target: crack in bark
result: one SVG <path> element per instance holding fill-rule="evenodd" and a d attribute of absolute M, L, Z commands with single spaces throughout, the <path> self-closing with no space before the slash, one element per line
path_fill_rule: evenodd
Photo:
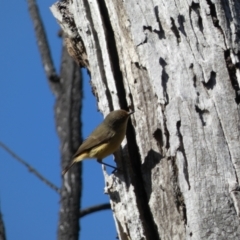
<path fill-rule="evenodd" d="M 156 19 L 157 22 L 159 27 L 159 30 L 154 29 L 153 32 L 157 34 L 160 40 L 162 39 L 166 39 L 165 32 L 161 24 L 159 16 L 159 11 L 158 6 L 155 6 L 154 8 L 154 12 Z"/>
<path fill-rule="evenodd" d="M 175 202 L 178 212 L 182 212 L 182 216 L 184 221 L 184 224 L 187 225 L 187 211 L 185 203 L 183 194 L 180 189 L 178 177 L 179 173 L 178 174 L 179 170 L 178 167 L 176 163 L 176 155 L 175 157 L 171 157 L 171 162 L 173 170 L 173 180 L 174 186 Z M 188 189 L 190 190 L 189 178 L 188 173 L 188 167 L 187 160 L 184 147 L 183 144 L 183 139 L 182 135 L 180 131 L 181 123 L 181 121 L 177 121 L 177 129 L 180 142 L 180 145 L 178 149 L 177 150 L 181 151 L 184 157 L 184 162 L 185 160 L 184 167 L 184 174 L 186 181 L 188 184 Z"/>
<path fill-rule="evenodd" d="M 169 99 L 167 91 L 167 84 L 169 77 L 169 76 L 166 71 L 167 62 L 162 58 L 160 56 L 159 63 L 161 65 L 162 69 L 161 80 L 161 84 L 163 89 L 163 93 L 165 96 L 166 100 L 165 104 L 166 106 L 169 102 Z"/>
<path fill-rule="evenodd" d="M 94 27 L 93 19 L 91 13 L 89 4 L 88 0 L 83 0 L 85 5 L 87 14 L 86 15 L 91 26 L 93 37 L 96 44 L 96 55 L 98 59 L 98 61 L 100 72 L 102 76 L 102 79 L 106 88 L 106 95 L 109 103 L 109 107 L 112 112 L 113 109 L 113 104 L 112 97 L 109 90 L 108 85 L 106 80 L 107 78 L 105 71 L 104 63 L 102 54 L 101 49 L 100 43 L 99 42 L 97 33 Z M 108 36 L 107 31 L 105 31 L 106 37 L 106 42 Z M 103 23 L 105 19 L 103 14 L 102 13 Z M 101 5 L 99 2 L 100 12 L 101 12 Z M 111 54 L 109 54 L 109 57 L 111 57 Z M 112 61 L 113 64 L 116 61 Z M 87 17 L 90 16 L 89 18 Z"/>
<path fill-rule="evenodd" d="M 157 240 L 161 238 L 158 236 L 157 227 L 154 221 L 147 199 L 147 194 L 144 188 L 144 182 L 142 177 L 141 166 L 141 159 L 135 136 L 135 131 L 131 122 L 129 119 L 129 122 L 126 136 L 128 144 L 128 150 L 130 158 L 132 168 L 130 171 L 132 182 L 133 183 L 138 207 L 143 224 L 147 240 L 155 239 Z M 112 67 L 120 105 L 122 109 L 127 109 L 126 93 L 124 88 L 123 79 L 122 73 L 119 64 L 119 59 L 117 50 L 116 46 L 117 46 L 110 20 L 108 10 L 105 2 L 98 0 L 99 8 L 106 31 L 105 30 L 107 44 L 109 51 L 110 49 L 111 54 L 109 54 L 110 60 L 112 64 Z M 138 66 L 140 68 L 139 63 Z"/>
<path fill-rule="evenodd" d="M 130 171 L 132 182 L 134 186 L 134 190 L 136 197 L 137 204 L 146 235 L 146 239 L 151 240 L 153 239 L 160 240 L 160 236 L 158 236 L 157 227 L 153 219 L 153 217 L 150 208 L 148 204 L 148 199 L 146 191 L 144 187 L 144 182 L 142 177 L 141 164 L 141 156 L 140 156 L 138 147 L 136 142 L 135 133 L 133 126 L 131 125 L 132 126 L 128 127 L 127 138 L 129 153 L 131 161 L 131 167 L 132 169 Z"/>
<path fill-rule="evenodd" d="M 228 50 L 224 51 L 224 54 L 226 65 L 229 75 L 232 86 L 235 91 L 235 101 L 238 105 L 240 102 L 240 90 L 239 85 L 236 74 L 236 68 L 238 65 L 237 66 L 232 62 L 230 54 L 230 49 L 226 49 Z"/>
<path fill-rule="evenodd" d="M 167 121 L 165 113 L 165 111 L 166 103 L 165 105 L 161 105 L 161 109 L 163 118 L 163 121 L 164 133 L 166 140 L 166 144 L 165 148 L 168 150 L 170 148 L 170 144 L 169 141 L 170 135 L 167 127 L 167 123 L 166 123 Z"/>
<path fill-rule="evenodd" d="M 193 86 L 196 88 L 197 87 L 196 82 L 197 82 L 197 78 L 195 74 L 193 77 Z"/>
<path fill-rule="evenodd" d="M 163 137 L 162 130 L 159 128 L 157 128 L 153 134 L 153 136 L 157 142 L 158 144 L 157 143 L 158 147 L 159 145 L 160 151 L 162 154 L 163 141 Z"/>
<path fill-rule="evenodd" d="M 145 33 L 145 37 L 144 41 L 143 41 L 136 45 L 138 47 L 146 43 L 147 43 L 148 39 L 147 35 Z"/>
<path fill-rule="evenodd" d="M 178 17 L 178 23 L 180 27 L 178 28 L 180 32 L 181 31 L 184 36 L 186 37 L 187 35 L 185 31 L 184 25 L 185 19 L 183 15 L 179 14 Z"/>
<path fill-rule="evenodd" d="M 166 149 L 169 149 L 170 147 L 169 139 L 170 137 L 169 130 L 168 132 L 166 121 L 167 121 L 165 116 L 164 121 L 164 133 L 166 137 Z"/>
<path fill-rule="evenodd" d="M 127 109 L 126 93 L 125 92 L 123 81 L 123 77 L 121 69 L 120 69 L 118 53 L 117 49 L 117 45 L 114 34 L 113 28 L 111 24 L 110 18 L 107 7 L 105 2 L 103 1 L 98 0 L 99 10 L 101 14 L 104 26 L 105 26 L 105 32 L 107 47 L 109 52 L 109 56 L 113 73 L 118 95 L 121 110 L 122 109 Z M 112 105 L 112 109 L 113 111 L 113 107 Z"/>
<path fill-rule="evenodd" d="M 137 47 L 144 44 L 148 42 L 148 37 L 147 33 L 143 33 L 145 34 L 145 39 L 141 42 L 138 44 L 137 43 Z M 151 33 L 152 31 L 152 27 L 150 26 L 143 26 L 143 32 L 146 30 L 150 31 Z"/>
<path fill-rule="evenodd" d="M 203 35 L 203 28 L 204 30 L 203 26 L 202 19 L 200 12 L 200 4 L 198 3 L 192 2 L 191 6 L 189 8 L 190 14 L 192 10 L 198 15 L 198 22 L 199 28 Z M 191 24 L 192 26 L 192 22 L 191 20 Z"/>
<path fill-rule="evenodd" d="M 145 26 L 144 24 L 143 29 L 143 31 L 148 30 L 151 32 L 152 32 L 152 27 L 150 26 Z"/>
<path fill-rule="evenodd" d="M 199 11 L 200 5 L 197 3 L 192 2 L 192 4 L 189 8 L 189 14 L 190 24 L 193 32 L 195 36 L 197 42 L 196 47 L 199 53 L 204 60 L 204 56 L 203 56 L 201 51 L 199 50 L 199 46 L 200 44 L 199 45 L 198 35 L 195 31 L 193 25 L 191 14 L 192 10 L 198 15 L 198 22 L 199 28 L 202 33 L 202 34 L 205 39 L 203 32 L 203 30 L 202 19 Z M 189 45 L 191 49 L 192 49 L 190 45 Z"/>
<path fill-rule="evenodd" d="M 215 4 L 210 0 L 206 0 L 208 5 L 209 5 L 210 10 L 210 14 L 212 18 L 213 25 L 218 29 L 219 29 L 219 30 L 223 36 L 223 38 L 225 46 L 227 46 L 225 36 L 223 31 L 220 25 L 219 26 L 219 21 L 217 15 Z"/>
<path fill-rule="evenodd" d="M 204 109 L 205 110 L 200 109 L 197 105 L 195 105 L 195 109 L 196 111 L 199 115 L 200 119 L 202 123 L 202 126 L 206 126 L 206 122 L 204 120 L 203 115 L 207 113 L 209 113 L 209 111 Z"/>
<path fill-rule="evenodd" d="M 188 188 L 190 191 L 191 187 L 189 181 L 188 166 L 188 164 L 185 150 L 183 142 L 183 137 L 180 130 L 181 126 L 181 121 L 177 121 L 177 130 L 180 143 L 180 145 L 177 150 L 181 151 L 183 155 L 185 163 L 184 165 L 184 169 L 183 169 L 186 182 L 188 183 Z"/>
<path fill-rule="evenodd" d="M 182 215 L 184 222 L 185 225 L 187 225 L 187 216 L 186 207 L 183 195 L 180 189 L 179 185 L 178 174 L 178 170 L 179 172 L 176 162 L 176 157 L 171 157 L 171 162 L 173 170 L 173 179 L 172 179 L 174 184 L 174 188 L 175 202 L 178 212 L 182 211 Z"/>
<path fill-rule="evenodd" d="M 138 63 L 140 62 L 134 62 L 135 66 L 140 70 L 147 70 L 146 67 L 143 66 Z"/>
<path fill-rule="evenodd" d="M 210 9 L 210 14 L 212 18 L 213 25 L 216 27 L 221 29 L 222 30 L 219 24 L 219 22 L 216 11 L 215 4 L 210 0 L 206 0 L 208 5 L 209 5 Z"/>
<path fill-rule="evenodd" d="M 200 94 L 198 90 L 197 80 L 197 76 L 194 71 L 194 65 L 192 62 L 189 67 L 189 68 L 192 72 L 193 78 L 192 76 L 193 83 L 194 89 L 195 87 L 196 95 L 199 96 Z"/>
<path fill-rule="evenodd" d="M 171 24 L 172 24 L 171 29 L 175 36 L 177 40 L 178 45 L 181 41 L 181 39 L 178 28 L 176 27 L 174 19 L 171 17 L 170 16 Z"/>
<path fill-rule="evenodd" d="M 236 65 L 232 63 L 231 57 L 230 54 L 230 49 L 228 49 L 224 51 L 224 55 L 226 63 L 226 67 L 227 67 L 231 82 L 232 86 L 235 91 L 236 97 L 235 96 L 235 101 L 238 105 L 240 102 L 240 90 L 239 85 L 237 79 L 236 72 L 236 68 L 240 67 L 238 62 Z M 220 25 L 219 26 L 219 21 L 217 15 L 215 4 L 210 1 L 212 0 L 206 0 L 210 8 L 210 13 L 212 17 L 212 21 L 215 27 L 219 29 L 223 36 L 225 46 L 227 46 L 224 33 Z"/>
<path fill-rule="evenodd" d="M 206 82 L 202 82 L 205 88 L 206 86 L 207 90 L 211 90 L 209 89 L 213 90 L 214 86 L 215 88 L 216 82 L 216 72 L 212 71 L 211 70 L 210 77 L 207 83 Z"/>
<path fill-rule="evenodd" d="M 222 122 L 216 107 L 215 103 L 214 102 L 214 106 L 217 116 L 217 117 L 219 120 L 220 127 L 222 130 L 223 136 L 226 142 L 226 144 L 228 151 L 230 159 L 230 160 L 232 164 L 236 179 L 236 182 L 239 183 L 238 178 L 237 171 L 236 173 L 236 168 L 232 160 L 232 157 L 231 152 L 229 146 L 228 140 L 225 134 Z"/>

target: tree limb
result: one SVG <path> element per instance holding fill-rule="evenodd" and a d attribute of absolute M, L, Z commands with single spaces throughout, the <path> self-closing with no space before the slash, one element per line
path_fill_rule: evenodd
<path fill-rule="evenodd" d="M 101 204 L 86 208 L 82 210 L 80 210 L 79 215 L 80 218 L 92 213 L 103 210 L 110 209 L 111 209 L 111 205 L 108 203 L 104 203 L 106 204 Z"/>
<path fill-rule="evenodd" d="M 38 46 L 42 61 L 47 78 L 52 82 L 59 82 L 59 77 L 56 72 L 52 58 L 44 27 L 42 22 L 38 7 L 35 1 L 36 0 L 27 0 L 29 9 L 29 12 L 33 22 Z"/>
<path fill-rule="evenodd" d="M 44 177 L 35 169 L 28 163 L 20 157 L 9 148 L 3 143 L 0 140 L 0 147 L 1 147 L 7 152 L 14 158 L 19 162 L 22 164 L 32 173 L 38 178 L 42 181 L 48 186 L 54 190 L 58 193 L 60 193 L 60 189 L 55 185 L 48 180 Z"/>

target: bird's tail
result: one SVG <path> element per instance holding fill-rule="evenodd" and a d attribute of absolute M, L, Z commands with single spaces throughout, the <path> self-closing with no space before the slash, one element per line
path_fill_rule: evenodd
<path fill-rule="evenodd" d="M 85 153 L 75 156 L 70 164 L 66 166 L 62 172 L 63 177 L 69 169 L 76 163 L 81 161 L 87 157 L 88 157 L 87 153 Z"/>
<path fill-rule="evenodd" d="M 63 177 L 70 168 L 75 164 L 75 163 L 74 159 L 70 164 L 66 166 L 62 172 Z"/>

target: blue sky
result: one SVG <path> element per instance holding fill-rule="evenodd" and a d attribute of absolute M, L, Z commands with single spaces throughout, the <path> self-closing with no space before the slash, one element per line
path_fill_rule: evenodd
<path fill-rule="evenodd" d="M 0 18 L 1 39 L 0 44 L 0 70 L 1 74 L 0 83 L 0 140 L 52 182 L 59 187 L 61 182 L 59 152 L 59 141 L 55 130 L 53 108 L 55 99 L 49 88 L 42 66 L 36 43 L 33 27 L 28 11 L 27 2 L 22 0 L 14 1 L 1 1 Z M 51 189 L 33 175 L 0 147 L 0 205 L 6 229 L 7 240 L 51 240 L 56 239 L 59 207 L 59 196 Z M 91 160 L 85 160 L 83 167 L 83 193 L 82 204 L 83 208 L 97 204 L 108 202 L 108 196 L 103 194 L 104 182 L 101 165 Z M 117 236 L 111 211 L 108 210 L 89 215 L 81 219 L 81 240 L 113 240 Z M 97 110 L 96 100 L 91 92 L 89 79 L 85 71 L 84 78 L 84 95 L 82 119 L 83 123 L 83 135 L 84 139 L 102 120 L 102 115 Z M 55 1 L 38 1 L 41 13 L 47 33 L 56 69 L 59 70 L 61 50 L 61 40 L 56 36 L 59 28 L 49 9 Z M 110 156 L 108 162 L 114 164 Z"/>

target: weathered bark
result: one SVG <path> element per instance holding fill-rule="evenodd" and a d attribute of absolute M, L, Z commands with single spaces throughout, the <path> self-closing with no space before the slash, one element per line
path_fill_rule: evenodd
<path fill-rule="evenodd" d="M 122 1 L 112 0 L 98 1 L 74 0 L 59 2 L 52 7 L 52 11 L 73 43 L 76 38 L 86 50 L 93 89 L 97 97 L 99 109 L 106 115 L 110 110 L 121 108 L 136 110 L 130 121 L 127 133 L 127 141 L 122 144 L 123 150 L 116 159 L 117 164 L 125 170 L 108 176 L 104 171 L 106 183 L 105 190 L 109 195 L 120 240 L 122 239 L 240 239 L 239 215 L 240 197 L 238 180 L 240 176 L 239 105 L 240 99 L 239 95 L 240 19 L 240 2 L 236 0 L 162 1 Z M 65 4 L 68 11 L 67 15 L 71 21 L 66 21 L 66 16 L 61 11 L 61 4 Z M 82 59 L 80 54 L 75 51 L 75 59 Z"/>
<path fill-rule="evenodd" d="M 39 11 L 35 0 L 28 0 L 29 11 L 32 19 L 39 49 L 46 76 L 51 89 L 56 98 L 55 109 L 55 119 L 57 132 L 59 136 L 60 142 L 61 168 L 63 170 L 69 163 L 73 155 L 76 151 L 81 141 L 81 123 L 80 119 L 82 103 L 82 80 L 79 67 L 69 55 L 64 44 L 62 50 L 61 67 L 59 77 L 56 73 L 53 61 L 51 55 L 46 35 Z M 62 184 L 60 192 L 60 207 L 58 229 L 58 240 L 77 240 L 79 237 L 79 215 L 81 191 L 81 164 L 79 164 L 67 173 L 62 180 Z"/>
<path fill-rule="evenodd" d="M 80 121 L 82 102 L 82 80 L 79 67 L 73 62 L 74 60 L 70 58 L 65 47 L 63 49 L 61 63 L 59 93 L 58 91 L 55 107 L 55 114 L 57 131 L 61 142 L 61 168 L 62 170 L 68 165 L 81 142 L 81 121 Z M 82 184 L 81 181 L 81 164 L 79 164 L 74 168 L 73 168 L 64 176 L 61 188 L 60 211 L 58 230 L 58 240 L 77 240 L 79 237 L 79 215 L 81 191 Z"/>

